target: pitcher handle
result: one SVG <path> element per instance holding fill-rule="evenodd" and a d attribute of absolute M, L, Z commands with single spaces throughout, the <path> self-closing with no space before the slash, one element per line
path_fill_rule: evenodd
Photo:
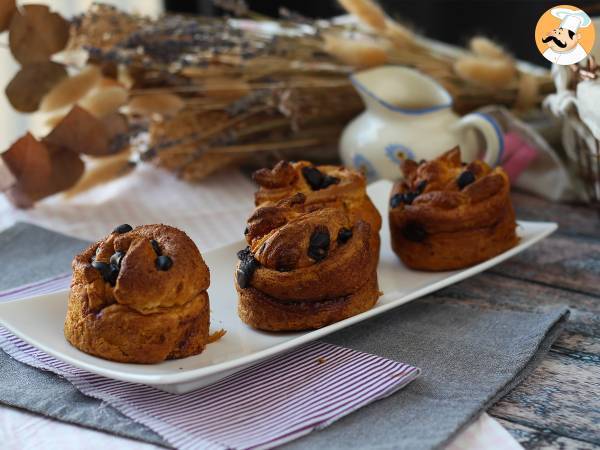
<path fill-rule="evenodd" d="M 485 150 L 484 161 L 492 167 L 497 165 L 501 161 L 501 157 L 504 149 L 504 144 L 503 135 L 500 127 L 496 120 L 491 116 L 484 113 L 476 112 L 468 114 L 461 118 L 457 125 L 459 131 L 469 128 L 473 128 L 480 132 L 485 141 Z"/>

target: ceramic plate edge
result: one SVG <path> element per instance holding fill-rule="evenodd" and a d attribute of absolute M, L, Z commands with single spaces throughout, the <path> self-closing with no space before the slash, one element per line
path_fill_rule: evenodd
<path fill-rule="evenodd" d="M 213 375 L 248 365 L 296 348 L 307 343 L 356 323 L 375 316 L 465 279 L 490 268 L 525 250 L 554 232 L 559 226 L 553 222 L 542 222 L 518 221 L 519 224 L 529 223 L 548 227 L 525 244 L 520 244 L 493 258 L 477 265 L 458 272 L 446 278 L 383 305 L 317 330 L 310 331 L 298 337 L 257 352 L 242 356 L 236 359 L 180 373 L 157 375 L 146 375 L 142 374 L 130 375 L 125 372 L 102 368 L 90 363 L 82 362 L 67 355 L 58 355 L 41 343 L 34 342 L 9 326 L 0 318 L 0 323 L 20 338 L 60 360 L 96 374 L 123 381 L 138 383 L 158 385 L 190 382 L 206 376 Z M 210 251 L 216 252 L 236 243 L 230 243 Z M 394 293 L 389 293 L 385 296 L 390 296 Z"/>

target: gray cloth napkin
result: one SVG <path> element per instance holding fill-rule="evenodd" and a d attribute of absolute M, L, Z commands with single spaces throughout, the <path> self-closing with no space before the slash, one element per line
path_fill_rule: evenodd
<path fill-rule="evenodd" d="M 396 394 L 361 409 L 326 428 L 288 444 L 284 448 L 321 449 L 435 449 L 448 442 L 482 412 L 516 385 L 528 374 L 556 337 L 569 312 L 564 308 L 538 313 L 486 310 L 454 305 L 436 305 L 434 299 L 424 298 L 326 337 L 324 341 L 405 362 L 423 369 L 421 377 Z M 46 415 L 61 420 L 161 445 L 169 446 L 159 435 L 97 400 L 82 395 L 68 382 L 53 374 L 35 369 L 13 360 L 0 350 L 0 402 Z M 0 271 L 0 291 L 69 270 L 71 257 L 86 244 L 31 225 L 18 224 L 0 235 L 0 261 L 10 261 L 10 269 Z"/>

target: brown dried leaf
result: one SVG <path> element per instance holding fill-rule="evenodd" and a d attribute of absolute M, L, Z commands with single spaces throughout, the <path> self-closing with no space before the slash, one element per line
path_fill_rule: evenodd
<path fill-rule="evenodd" d="M 70 111 L 58 124 L 54 129 L 44 140 L 52 145 L 64 148 L 76 154 L 81 153 L 96 156 L 103 156 L 113 153 L 110 143 L 113 136 L 118 132 L 122 132 L 122 128 L 114 131 L 115 123 L 109 124 L 95 117 L 87 111 L 80 107 L 75 105 Z"/>
<path fill-rule="evenodd" d="M 16 4 L 15 0 L 2 0 L 0 3 L 0 32 L 7 30 L 10 24 L 13 15 L 16 10 Z"/>
<path fill-rule="evenodd" d="M 45 190 L 45 180 L 49 178 L 52 168 L 48 148 L 42 143 L 36 140 L 34 136 L 28 133 L 12 144 L 8 150 L 2 154 L 2 158 L 9 169 L 17 180 L 16 188 L 20 191 L 25 192 L 27 196 L 33 199 L 41 198 Z"/>
<path fill-rule="evenodd" d="M 9 44 L 11 52 L 17 61 L 24 65 L 31 62 L 48 60 L 51 55 L 61 50 L 66 46 L 69 36 L 69 23 L 57 13 L 50 12 L 48 6 L 42 5 L 31 4 L 21 6 L 21 8 L 15 11 L 11 18 L 9 34 Z"/>
<path fill-rule="evenodd" d="M 5 89 L 5 93 L 9 101 L 14 108 L 21 112 L 33 112 L 37 110 L 43 97 L 51 90 L 53 86 L 63 79 L 67 77 L 67 71 L 63 65 L 49 61 L 35 62 L 24 65 L 16 74 Z"/>
<path fill-rule="evenodd" d="M 103 125 L 106 129 L 110 140 L 119 134 L 127 133 L 129 129 L 127 120 L 125 115 L 115 112 L 102 118 L 101 121 Z"/>
<path fill-rule="evenodd" d="M 84 163 L 78 155 L 63 148 L 57 147 L 51 145 L 49 150 L 52 163 L 52 174 L 50 187 L 53 193 L 65 191 L 75 185 L 78 180 L 80 179 L 84 172 L 85 167 Z"/>
<path fill-rule="evenodd" d="M 78 74 L 72 77 L 64 79 L 60 82 L 43 98 L 40 106 L 40 110 L 45 111 L 52 111 L 69 105 L 76 102 L 86 95 L 101 79 L 101 70 L 96 66 L 87 66 Z"/>
<path fill-rule="evenodd" d="M 128 90 L 118 84 L 106 87 L 98 88 L 78 102 L 80 106 L 98 118 L 104 117 L 117 111 L 120 107 L 126 103 L 128 96 Z"/>
<path fill-rule="evenodd" d="M 171 116 L 175 114 L 183 108 L 185 104 L 182 98 L 176 95 L 170 94 L 148 94 L 134 97 L 129 101 L 128 106 L 130 114 L 145 115 L 160 114 L 164 116 Z"/>
<path fill-rule="evenodd" d="M 7 192 L 8 198 L 15 206 L 23 208 L 32 206 L 35 201 L 69 188 L 82 176 L 84 165 L 79 156 L 63 149 L 50 146 L 43 142 L 38 141 L 28 132 L 27 134 L 15 142 L 2 156 L 4 161 L 16 179 L 16 183 Z"/>

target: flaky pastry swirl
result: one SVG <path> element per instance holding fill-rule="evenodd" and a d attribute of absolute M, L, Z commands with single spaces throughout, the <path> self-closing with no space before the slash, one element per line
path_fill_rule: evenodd
<path fill-rule="evenodd" d="M 71 344 L 85 352 L 115 361 L 139 363 L 151 363 L 200 353 L 208 342 L 209 324 L 209 301 L 207 291 L 210 281 L 209 271 L 193 241 L 182 231 L 166 225 L 145 225 L 133 229 L 127 225 L 122 225 L 105 238 L 93 244 L 74 258 L 72 283 L 65 326 L 65 336 Z"/>
<path fill-rule="evenodd" d="M 332 208 L 315 208 L 305 205 L 305 195 L 300 193 L 288 199 L 283 200 L 272 206 L 258 207 L 248 220 L 248 232 L 246 236 L 250 252 L 258 264 L 251 276 L 249 285 L 281 301 L 315 301 L 347 295 L 359 289 L 365 282 L 365 278 L 359 275 L 374 270 L 377 249 L 371 248 L 371 226 L 361 219 L 353 223 L 350 217 L 343 210 Z"/>
<path fill-rule="evenodd" d="M 427 270 L 446 270 L 464 267 L 489 258 L 515 245 L 518 240 L 515 233 L 516 223 L 510 197 L 510 182 L 502 167 L 491 168 L 483 161 L 477 160 L 467 164 L 461 163 L 460 148 L 454 148 L 436 159 L 418 164 L 411 160 L 404 161 L 402 168 L 404 179 L 396 183 L 391 192 L 389 215 L 393 249 L 409 267 Z"/>
<path fill-rule="evenodd" d="M 307 161 L 300 161 L 292 163 L 285 161 L 281 161 L 271 169 L 262 169 L 255 172 L 252 179 L 261 187 L 255 194 L 255 202 L 256 206 L 272 204 L 298 193 L 304 194 L 306 206 L 323 207 L 332 207 L 344 210 L 355 219 L 359 219 L 368 222 L 371 226 L 373 232 L 378 232 L 381 227 L 381 217 L 366 193 L 366 179 L 362 173 L 340 166 L 324 165 L 316 166 Z"/>

